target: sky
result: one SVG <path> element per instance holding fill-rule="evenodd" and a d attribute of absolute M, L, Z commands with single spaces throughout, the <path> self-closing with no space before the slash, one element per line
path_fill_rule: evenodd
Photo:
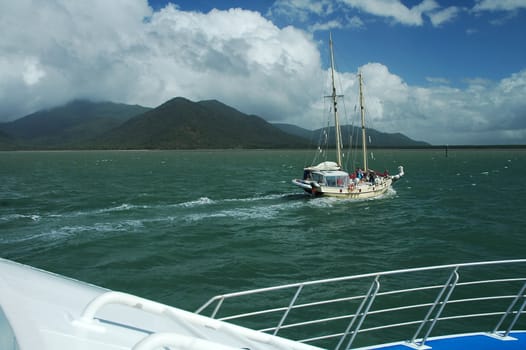
<path fill-rule="evenodd" d="M 60 0 L 1 0 L 0 8 L 0 122 L 11 121 L 39 110 L 64 104 L 74 99 L 115 102 L 155 107 L 174 97 L 181 96 L 194 101 L 216 99 L 245 113 L 258 115 L 273 123 L 290 123 L 309 129 L 323 126 L 324 95 L 328 94 L 329 34 L 333 36 L 337 87 L 344 98 L 345 109 L 352 113 L 357 100 L 357 73 L 361 72 L 364 78 L 368 126 L 384 132 L 400 132 L 409 137 L 436 145 L 497 144 L 526 144 L 526 0 L 263 0 L 259 1 L 209 0 L 98 0 L 82 1 Z"/>

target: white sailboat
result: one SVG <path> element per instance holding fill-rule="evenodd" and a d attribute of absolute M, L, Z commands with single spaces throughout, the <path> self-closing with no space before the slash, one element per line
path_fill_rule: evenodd
<path fill-rule="evenodd" d="M 291 183 L 300 187 L 310 194 L 317 196 L 326 196 L 341 197 L 355 199 L 363 199 L 376 197 L 385 193 L 394 182 L 398 180 L 405 174 L 402 166 L 398 166 L 398 174 L 394 175 L 390 175 L 386 172 L 380 173 L 368 168 L 367 157 L 366 130 L 365 125 L 365 111 L 363 91 L 362 74 L 358 73 L 359 87 L 359 96 L 361 123 L 362 139 L 362 147 L 363 163 L 361 167 L 352 172 L 348 172 L 343 169 L 342 144 L 342 136 L 337 105 L 337 99 L 342 96 L 336 94 L 336 90 L 334 76 L 334 60 L 332 34 L 329 39 L 331 68 L 332 93 L 329 97 L 331 98 L 334 122 L 336 153 L 336 157 L 335 161 L 324 161 L 318 164 L 305 167 L 302 179 L 293 179 Z"/>

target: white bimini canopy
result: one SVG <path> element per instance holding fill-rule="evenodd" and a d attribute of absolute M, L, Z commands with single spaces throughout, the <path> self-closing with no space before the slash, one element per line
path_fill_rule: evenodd
<path fill-rule="evenodd" d="M 341 170 L 341 167 L 335 162 L 330 161 L 327 161 L 323 162 L 318 164 L 318 165 L 305 168 L 305 170 L 318 171 L 323 171 L 332 170 L 336 171 L 337 170 Z"/>

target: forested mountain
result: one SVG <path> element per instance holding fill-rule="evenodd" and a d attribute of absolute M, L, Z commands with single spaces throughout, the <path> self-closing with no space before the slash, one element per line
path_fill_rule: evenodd
<path fill-rule="evenodd" d="M 0 131 L 8 137 L 15 148 L 45 149 L 54 148 L 81 148 L 87 145 L 95 137 L 103 134 L 132 117 L 145 112 L 150 108 L 134 105 L 119 104 L 110 102 L 94 102 L 83 100 L 75 100 L 65 105 L 36 112 L 12 122 L 0 124 Z"/>
<path fill-rule="evenodd" d="M 181 97 L 177 97 L 152 110 L 131 119 L 97 139 L 94 145 L 105 148 L 146 149 L 179 149 L 242 148 L 260 148 L 303 147 L 308 144 L 304 139 L 285 133 L 259 117 L 245 114 L 216 100 L 194 102 Z"/>
<path fill-rule="evenodd" d="M 429 143 L 422 141 L 415 141 L 400 133 L 386 133 L 373 129 L 366 129 L 367 145 L 371 147 L 426 147 L 431 145 Z M 304 129 L 294 125 L 286 124 L 273 124 L 282 130 L 294 135 L 310 140 L 311 144 L 318 144 L 323 131 L 323 129 L 310 130 Z M 352 144 L 361 147 L 362 139 L 361 127 L 346 125 L 341 127 L 343 143 L 347 147 L 352 141 Z M 335 145 L 335 137 L 334 128 L 330 127 L 328 134 L 328 140 L 329 146 L 334 147 Z"/>
<path fill-rule="evenodd" d="M 176 97 L 153 109 L 135 105 L 77 100 L 62 106 L 39 111 L 14 121 L 0 124 L 0 149 L 6 150 L 27 149 L 210 149 L 233 148 L 306 148 L 317 143 L 321 130 L 307 130 L 293 125 L 283 124 L 271 124 L 258 116 L 245 114 L 216 100 L 194 102 L 182 97 Z M 427 143 L 414 141 L 401 134 L 386 134 L 372 129 L 367 132 L 374 141 L 371 145 L 381 147 L 416 147 L 429 145 Z M 354 142 L 360 142 L 361 133 L 355 128 L 345 125 L 342 129 L 345 144 L 352 133 Z M 332 129 L 329 133 L 329 140 L 334 140 Z"/>

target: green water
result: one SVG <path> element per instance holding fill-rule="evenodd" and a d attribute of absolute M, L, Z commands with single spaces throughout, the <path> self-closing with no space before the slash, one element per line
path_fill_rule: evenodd
<path fill-rule="evenodd" d="M 442 151 L 385 150 L 374 152 L 377 169 L 389 168 L 393 174 L 400 163 L 405 166 L 406 175 L 387 195 L 379 199 L 355 202 L 345 200 L 307 197 L 289 182 L 292 178 L 301 176 L 303 167 L 311 154 L 305 151 L 149 151 L 59 152 L 0 152 L 0 256 L 112 289 L 128 292 L 193 311 L 215 294 L 265 286 L 390 269 L 440 264 L 526 257 L 526 195 L 526 150 L 450 150 L 447 159 Z"/>

